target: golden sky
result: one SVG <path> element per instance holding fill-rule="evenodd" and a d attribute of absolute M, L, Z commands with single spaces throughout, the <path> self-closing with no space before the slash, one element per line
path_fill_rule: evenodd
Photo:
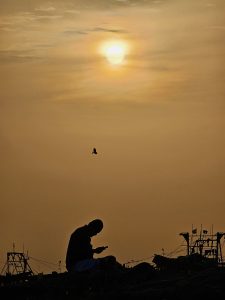
<path fill-rule="evenodd" d="M 225 134 L 225 21 L 224 16 L 225 2 L 221 0 L 168 0 L 160 1 L 92 0 L 40 1 L 10 0 L 1 2 L 0 19 L 0 140 L 1 161 L 0 174 L 0 197 L 1 201 L 0 220 L 0 264 L 4 263 L 7 251 L 11 250 L 14 241 L 18 252 L 25 245 L 31 256 L 55 262 L 61 259 L 64 263 L 68 239 L 73 230 L 95 218 L 101 218 L 105 225 L 101 234 L 93 239 L 93 246 L 109 245 L 104 255 L 114 254 L 120 262 L 148 257 L 164 248 L 168 253 L 183 241 L 178 234 L 191 229 L 191 224 L 208 228 L 214 223 L 215 230 L 225 231 Z M 121 65 L 112 65 L 100 51 L 101 45 L 110 40 L 123 42 L 129 48 Z M 92 147 L 97 147 L 98 156 L 91 156 Z"/>

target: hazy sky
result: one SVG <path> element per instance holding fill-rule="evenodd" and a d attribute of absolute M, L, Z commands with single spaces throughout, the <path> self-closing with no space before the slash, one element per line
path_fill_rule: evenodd
<path fill-rule="evenodd" d="M 0 175 L 0 197 L 1 201 L 0 220 L 0 264 L 6 261 L 6 252 L 12 250 L 12 242 L 16 243 L 16 250 L 28 249 L 31 256 L 53 262 L 64 261 L 69 237 L 73 230 L 95 218 L 101 218 L 105 225 L 101 234 L 93 239 L 93 246 L 109 245 L 104 255 L 114 254 L 120 262 L 148 257 L 164 248 L 166 253 L 177 247 L 182 241 L 178 234 L 191 229 L 191 224 L 208 228 L 214 223 L 215 230 L 225 231 L 225 75 L 225 0 L 172 0 L 156 1 L 96 0 L 36 1 L 0 0 L 0 150 L 1 154 Z M 122 65 L 112 66 L 99 51 L 99 47 L 107 40 L 120 40 L 128 45 L 129 51 Z M 100 153 L 96 156 L 90 155 L 93 147 Z"/>

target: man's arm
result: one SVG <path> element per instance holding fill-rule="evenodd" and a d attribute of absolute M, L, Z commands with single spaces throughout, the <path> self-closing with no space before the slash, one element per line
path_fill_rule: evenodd
<path fill-rule="evenodd" d="M 93 253 L 99 254 L 104 251 L 104 250 L 108 248 L 108 246 L 101 246 L 103 247 L 98 247 L 94 249 L 93 248 Z"/>

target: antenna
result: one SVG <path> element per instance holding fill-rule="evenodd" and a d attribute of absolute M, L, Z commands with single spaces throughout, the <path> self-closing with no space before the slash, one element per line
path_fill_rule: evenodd
<path fill-rule="evenodd" d="M 58 272 L 61 273 L 61 260 L 59 260 L 58 263 Z"/>

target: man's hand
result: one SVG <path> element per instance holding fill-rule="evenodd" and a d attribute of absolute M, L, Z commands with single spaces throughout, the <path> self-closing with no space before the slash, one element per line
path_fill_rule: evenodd
<path fill-rule="evenodd" d="M 102 252 L 107 248 L 109 247 L 107 246 L 104 246 L 100 247 L 96 247 L 98 248 L 94 249 L 94 253 L 100 254 Z"/>

